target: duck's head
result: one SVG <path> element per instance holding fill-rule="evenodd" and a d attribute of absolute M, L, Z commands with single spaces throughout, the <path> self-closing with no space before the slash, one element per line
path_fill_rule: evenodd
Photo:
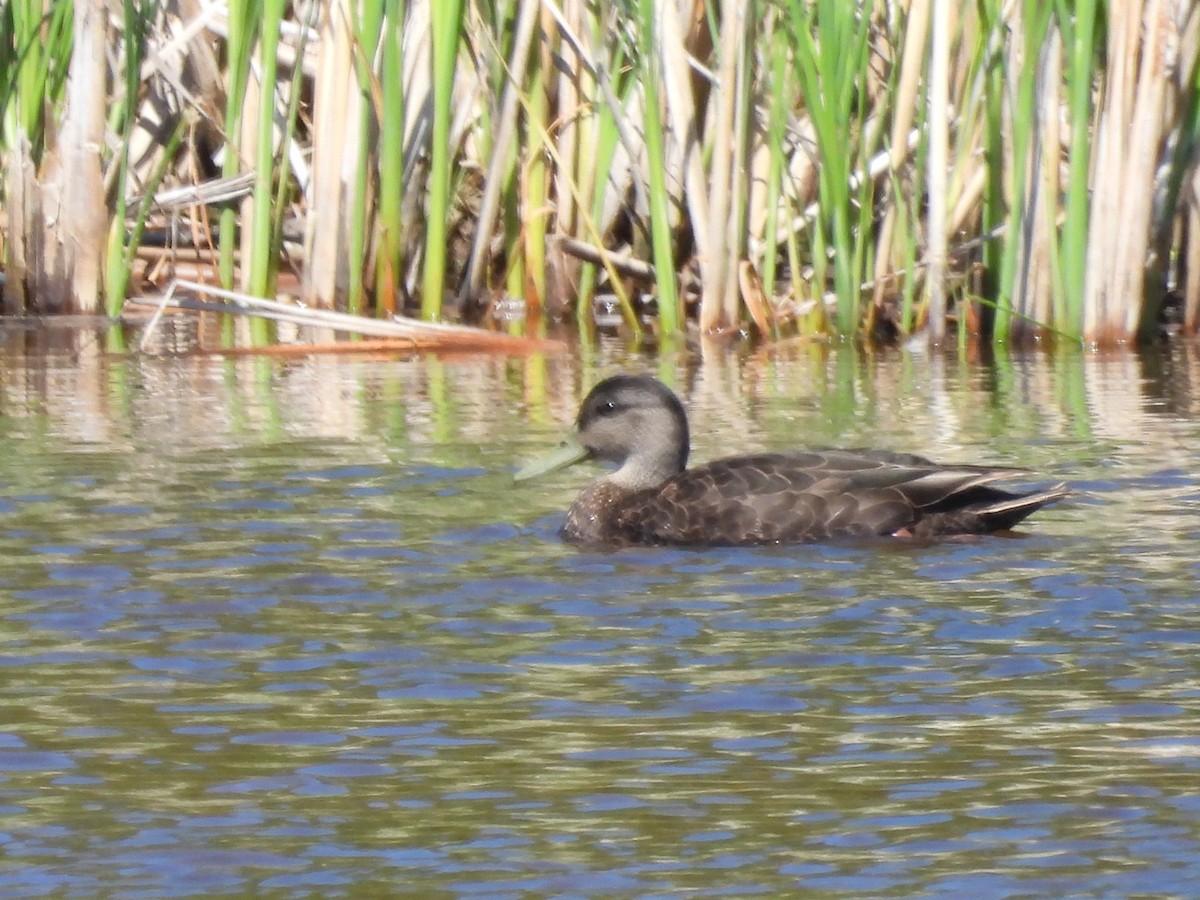
<path fill-rule="evenodd" d="M 581 406 L 574 430 L 553 454 L 522 468 L 516 475 L 517 480 L 528 479 L 590 458 L 617 464 L 617 468 L 607 479 L 631 489 L 655 487 L 685 468 L 689 451 L 689 433 L 685 410 L 673 392 L 653 377 L 641 375 L 617 375 L 601 381 L 589 393 Z"/>

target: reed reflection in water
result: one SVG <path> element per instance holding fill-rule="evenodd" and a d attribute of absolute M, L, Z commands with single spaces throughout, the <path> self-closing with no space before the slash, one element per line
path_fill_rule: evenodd
<path fill-rule="evenodd" d="M 803 444 L 875 445 L 953 460 L 1017 464 L 1081 488 L 1081 497 L 1032 519 L 1024 538 L 945 544 L 581 553 L 559 544 L 554 530 L 586 472 L 514 488 L 512 466 L 556 441 L 586 384 L 646 363 L 614 352 L 582 370 L 569 360 L 120 360 L 15 349 L 0 364 L 0 723 L 0 864 L 5 896 L 456 893 L 481 896 L 836 892 L 877 895 L 1115 895 L 1186 892 L 1200 877 L 1200 711 L 1195 544 L 1199 532 L 1193 356 L 1032 358 L 984 367 L 934 357 L 819 355 L 750 357 L 659 368 L 688 400 L 698 457 Z"/>

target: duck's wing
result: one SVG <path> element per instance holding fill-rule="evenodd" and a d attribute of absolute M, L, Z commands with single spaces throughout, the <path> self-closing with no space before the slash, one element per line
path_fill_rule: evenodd
<path fill-rule="evenodd" d="M 836 451 L 783 455 L 759 455 L 720 460 L 688 470 L 668 481 L 659 491 L 634 494 L 617 514 L 620 529 L 637 542 L 689 544 L 736 544 L 813 541 L 836 537 L 887 535 L 933 536 L 984 532 L 1009 528 L 1041 506 L 1067 495 L 1063 485 L 1025 496 L 998 489 L 991 483 L 1019 475 L 1019 470 L 982 467 L 940 467 L 922 457 L 876 451 Z"/>

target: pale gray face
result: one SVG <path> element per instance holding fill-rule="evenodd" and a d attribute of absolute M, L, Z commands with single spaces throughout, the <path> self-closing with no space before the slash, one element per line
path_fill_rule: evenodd
<path fill-rule="evenodd" d="M 688 427 L 684 410 L 675 395 L 658 381 L 647 376 L 618 375 L 600 382 L 589 394 L 581 407 L 577 422 L 578 441 L 596 458 L 621 465 L 632 457 L 651 456 L 655 465 L 679 471 L 686 466 L 689 443 Z"/>

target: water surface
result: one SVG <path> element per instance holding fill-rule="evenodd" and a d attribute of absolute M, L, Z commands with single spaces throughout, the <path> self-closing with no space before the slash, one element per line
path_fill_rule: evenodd
<path fill-rule="evenodd" d="M 588 365 L 562 360 L 104 358 L 77 345 L 51 352 L 19 345 L 0 362 L 0 893 L 7 897 L 680 895 L 1085 896 L 1192 893 L 1200 878 L 1200 630 L 1196 619 L 1199 519 L 1193 356 L 1030 358 L 985 367 L 942 357 L 811 352 L 659 363 L 606 351 Z M 1078 498 L 1035 515 L 1022 538 L 955 543 L 581 553 L 556 541 L 561 512 L 590 473 L 578 469 L 514 487 L 513 466 L 553 444 L 585 388 L 606 373 L 651 369 L 672 379 L 692 412 L 696 457 L 807 444 L 873 445 L 966 461 L 1020 465 L 1079 487 Z"/>

